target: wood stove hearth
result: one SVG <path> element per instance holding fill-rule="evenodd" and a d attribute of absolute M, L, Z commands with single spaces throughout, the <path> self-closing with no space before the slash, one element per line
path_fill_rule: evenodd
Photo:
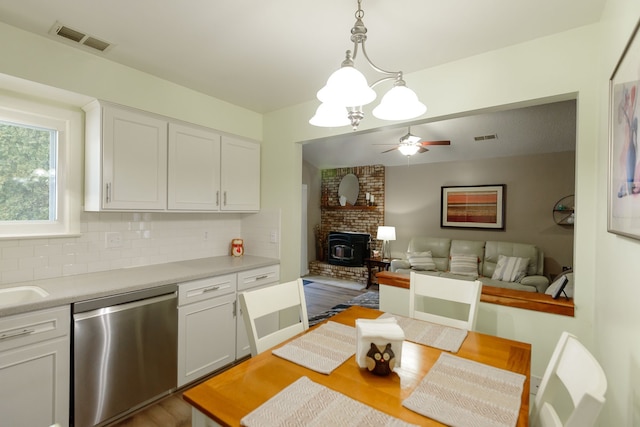
<path fill-rule="evenodd" d="M 328 236 L 328 245 L 327 262 L 332 265 L 336 265 L 354 267 L 359 267 L 364 266 L 364 260 L 370 257 L 370 245 L 371 235 L 367 233 L 347 232 L 330 232 Z"/>

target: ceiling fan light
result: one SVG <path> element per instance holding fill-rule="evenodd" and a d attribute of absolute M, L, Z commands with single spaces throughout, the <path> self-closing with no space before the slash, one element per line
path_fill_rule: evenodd
<path fill-rule="evenodd" d="M 403 85 L 396 85 L 384 95 L 380 103 L 373 111 L 373 115 L 379 119 L 388 120 L 405 120 L 417 117 L 425 113 L 428 108 L 419 101 L 415 92 Z"/>
<path fill-rule="evenodd" d="M 399 145 L 398 149 L 403 155 L 407 156 L 411 156 L 417 153 L 420 147 L 417 145 Z"/>
<path fill-rule="evenodd" d="M 347 110 L 342 106 L 333 104 L 323 103 L 317 108 L 315 115 L 309 120 L 309 124 L 320 127 L 339 127 L 349 125 L 351 124 L 347 114 Z"/>
<path fill-rule="evenodd" d="M 377 95 L 375 91 L 370 88 L 364 75 L 352 66 L 343 66 L 329 77 L 325 86 L 317 92 L 317 97 L 321 102 L 326 103 L 337 104 L 345 107 L 366 105 L 374 101 Z"/>

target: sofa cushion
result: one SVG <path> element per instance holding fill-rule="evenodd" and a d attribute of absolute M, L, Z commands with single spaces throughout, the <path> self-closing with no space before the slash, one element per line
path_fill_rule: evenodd
<path fill-rule="evenodd" d="M 449 260 L 451 243 L 451 239 L 446 238 L 422 237 L 414 237 L 410 240 L 407 251 L 408 253 L 419 252 L 425 252 L 430 251 L 437 270 L 442 271 L 448 270 L 449 266 Z"/>
<path fill-rule="evenodd" d="M 451 254 L 450 267 L 449 273 L 454 274 L 474 277 L 478 277 L 478 264 L 479 258 L 474 255 L 459 255 Z"/>
<path fill-rule="evenodd" d="M 408 253 L 408 259 L 412 269 L 416 270 L 431 271 L 436 271 L 436 265 L 432 257 L 431 251 L 427 251 L 425 252 L 414 252 Z"/>
<path fill-rule="evenodd" d="M 497 263 L 493 275 L 490 277 L 493 279 L 512 282 L 519 282 L 526 274 L 529 261 L 529 258 L 514 257 L 510 257 L 499 254 Z"/>
<path fill-rule="evenodd" d="M 542 253 L 535 245 L 529 244 L 507 242 L 487 241 L 485 245 L 485 249 L 484 262 L 481 271 L 482 275 L 486 277 L 492 277 L 498 262 L 499 255 L 511 257 L 529 258 L 529 263 L 527 269 L 527 275 L 542 275 L 543 266 Z"/>
<path fill-rule="evenodd" d="M 451 248 L 450 255 L 474 255 L 479 260 L 478 267 L 478 274 L 482 276 L 485 243 L 484 241 L 462 240 L 451 240 Z"/>

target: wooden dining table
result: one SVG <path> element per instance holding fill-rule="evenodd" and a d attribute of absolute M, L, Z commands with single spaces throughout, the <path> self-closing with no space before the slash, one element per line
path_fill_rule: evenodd
<path fill-rule="evenodd" d="M 182 397 L 201 413 L 218 424 L 226 426 L 239 426 L 242 418 L 266 402 L 286 387 L 303 376 L 385 413 L 408 422 L 425 426 L 442 426 L 443 424 L 425 417 L 404 407 L 402 403 L 412 392 L 435 363 L 443 351 L 433 347 L 405 341 L 402 348 L 401 367 L 387 376 L 377 376 L 358 366 L 354 355 L 327 376 L 281 358 L 266 351 L 239 364 L 185 391 Z M 521 399 L 521 403 L 517 426 L 528 426 L 531 352 L 530 344 L 475 332 L 469 332 L 456 356 L 518 373 L 526 376 Z M 356 319 L 373 319 L 382 315 L 381 311 L 358 306 L 353 306 L 327 320 L 355 327 Z"/>

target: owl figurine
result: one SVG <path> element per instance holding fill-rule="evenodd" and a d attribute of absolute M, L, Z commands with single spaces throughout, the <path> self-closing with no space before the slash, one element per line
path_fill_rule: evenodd
<path fill-rule="evenodd" d="M 385 348 L 382 350 L 378 346 L 372 343 L 370 349 L 366 355 L 366 366 L 369 371 L 376 375 L 384 376 L 389 375 L 395 366 L 395 355 L 392 349 L 391 343 L 386 344 Z"/>

